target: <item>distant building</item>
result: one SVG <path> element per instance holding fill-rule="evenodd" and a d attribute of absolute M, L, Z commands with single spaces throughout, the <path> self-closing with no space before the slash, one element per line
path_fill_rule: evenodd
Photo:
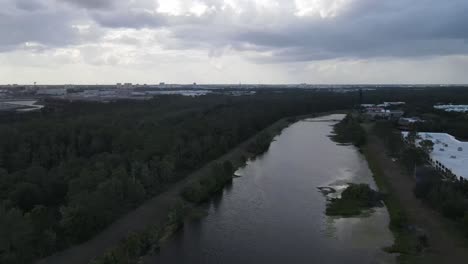
<path fill-rule="evenodd" d="M 48 89 L 41 89 L 37 90 L 36 94 L 39 95 L 56 96 L 62 96 L 67 94 L 67 89 L 63 88 L 52 88 Z"/>
<path fill-rule="evenodd" d="M 457 112 L 464 113 L 468 112 L 468 105 L 454 105 L 448 104 L 450 105 L 435 105 L 434 108 L 440 110 L 448 112 Z"/>
<path fill-rule="evenodd" d="M 386 108 L 394 106 L 400 106 L 405 105 L 405 102 L 383 102 L 385 103 L 377 104 L 360 104 L 361 108 L 370 108 L 375 107 Z"/>
<path fill-rule="evenodd" d="M 386 107 L 391 106 L 399 106 L 407 104 L 404 102 L 384 102 L 383 105 L 388 106 Z"/>
<path fill-rule="evenodd" d="M 381 107 L 369 107 L 365 110 L 364 114 L 366 117 L 372 120 L 377 119 L 391 119 L 393 120 L 398 119 L 403 116 L 404 112 L 400 110 L 386 110 L 385 108 Z"/>
<path fill-rule="evenodd" d="M 429 155 L 429 161 L 432 166 L 442 173 L 446 175 L 454 176 L 458 178 L 462 178 L 468 181 L 468 142 L 461 142 L 451 135 L 446 133 L 436 133 L 422 132 L 418 134 L 418 138 L 416 141 L 417 144 L 424 140 L 431 140 L 434 144 L 433 150 Z M 403 137 L 406 139 L 408 132 L 402 132 Z"/>
<path fill-rule="evenodd" d="M 400 129 L 404 129 L 407 130 L 413 125 L 419 123 L 426 122 L 418 117 L 408 117 L 406 118 L 402 117 L 398 120 L 398 124 L 400 127 Z"/>
<path fill-rule="evenodd" d="M 31 86 L 26 86 L 25 89 L 26 92 L 34 92 L 38 90 L 37 86 L 35 85 Z"/>
<path fill-rule="evenodd" d="M 134 96 L 144 96 L 148 94 L 145 92 L 131 92 L 131 95 Z"/>
<path fill-rule="evenodd" d="M 404 111 L 400 110 L 390 110 L 389 113 L 389 118 L 392 119 L 398 119 L 400 118 L 404 115 Z"/>
<path fill-rule="evenodd" d="M 116 88 L 123 89 L 128 89 L 133 88 L 133 84 L 131 83 L 117 83 L 116 86 Z"/>

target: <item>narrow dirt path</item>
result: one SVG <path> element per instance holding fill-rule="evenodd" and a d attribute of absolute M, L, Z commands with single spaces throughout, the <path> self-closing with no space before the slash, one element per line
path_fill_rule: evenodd
<path fill-rule="evenodd" d="M 424 229 L 428 236 L 429 244 L 429 248 L 420 259 L 417 263 L 468 263 L 468 249 L 465 240 L 460 233 L 456 233 L 450 225 L 453 223 L 446 219 L 438 213 L 424 205 L 421 200 L 417 199 L 414 195 L 412 190 L 415 184 L 414 178 L 405 171 L 399 162 L 393 162 L 391 158 L 386 154 L 385 147 L 380 139 L 370 133 L 367 146 L 369 153 L 375 157 L 379 164 L 384 170 L 383 177 L 386 177 L 396 195 L 412 223 Z"/>
<path fill-rule="evenodd" d="M 147 201 L 136 209 L 130 212 L 116 221 L 103 231 L 90 240 L 79 245 L 74 246 L 66 250 L 46 258 L 38 261 L 37 264 L 86 264 L 95 258 L 102 255 L 109 249 L 117 245 L 118 242 L 125 238 L 132 232 L 137 232 L 142 231 L 150 225 L 157 224 L 163 224 L 167 217 L 169 211 L 176 203 L 180 197 L 181 190 L 189 183 L 209 173 L 212 165 L 217 162 L 222 162 L 229 159 L 236 167 L 241 165 L 241 156 L 248 156 L 244 149 L 250 142 L 255 139 L 255 135 L 249 139 L 219 158 L 210 162 L 200 169 L 189 175 L 185 179 L 178 182 L 171 186 L 169 190 L 158 195 Z M 287 119 L 282 119 L 263 130 L 274 134 L 280 131 L 288 125 Z"/>

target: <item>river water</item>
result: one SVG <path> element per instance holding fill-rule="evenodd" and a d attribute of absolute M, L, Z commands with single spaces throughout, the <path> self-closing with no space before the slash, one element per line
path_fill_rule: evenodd
<path fill-rule="evenodd" d="M 264 155 L 248 163 L 235 173 L 242 176 L 234 179 L 233 183 L 206 205 L 208 215 L 198 221 L 187 223 L 184 229 L 162 247 L 159 253 L 149 258 L 148 263 L 185 263 L 189 264 L 236 263 L 395 263 L 395 257 L 384 252 L 381 248 L 392 245 L 393 237 L 388 228 L 389 217 L 386 208 L 378 208 L 362 217 L 348 218 L 329 217 L 325 215 L 326 197 L 316 188 L 323 186 L 341 187 L 350 182 L 359 183 L 367 183 L 376 188 L 366 161 L 355 147 L 337 144 L 329 139 L 335 119 L 343 119 L 344 115 L 332 115 L 324 117 L 300 121 L 283 130 Z"/>

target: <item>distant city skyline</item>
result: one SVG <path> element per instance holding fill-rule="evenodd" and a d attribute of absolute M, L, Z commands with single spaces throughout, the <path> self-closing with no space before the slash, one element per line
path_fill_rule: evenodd
<path fill-rule="evenodd" d="M 65 84 L 111 84 L 122 83 L 157 84 L 161 82 L 183 84 L 197 83 L 202 84 L 304 84 L 468 84 L 468 15 L 468 0 L 439 1 L 435 0 L 412 1 L 408 0 L 377 1 L 371 0 L 141 0 L 126 1 L 106 0 L 3 0 L 0 6 L 0 84 L 34 84 L 42 85 Z"/>
<path fill-rule="evenodd" d="M 297 87 L 326 88 L 334 88 L 332 87 L 341 88 L 353 88 L 366 87 L 370 88 L 387 87 L 395 86 L 396 87 L 422 87 L 426 88 L 431 87 L 463 87 L 468 86 L 468 83 L 460 83 L 456 84 L 448 83 L 374 83 L 319 83 L 255 83 L 199 83 L 195 84 L 191 83 L 166 83 L 163 85 L 156 83 L 129 83 L 133 88 L 146 86 L 157 87 L 183 87 L 188 86 L 197 87 L 203 90 L 203 86 L 211 86 L 215 88 L 221 86 L 239 87 L 252 86 L 286 86 Z M 44 87 L 52 87 L 57 86 L 65 88 L 71 88 L 75 86 L 108 86 L 121 87 L 126 86 L 122 83 L 36 83 L 38 84 L 30 83 L 0 83 L 0 87 L 12 87 L 16 86 L 23 87 L 31 87 L 35 86 L 39 88 Z"/>

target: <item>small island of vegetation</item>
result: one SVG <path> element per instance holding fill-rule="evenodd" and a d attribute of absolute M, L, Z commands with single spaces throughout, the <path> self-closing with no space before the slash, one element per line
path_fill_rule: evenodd
<path fill-rule="evenodd" d="M 350 184 L 342 193 L 340 198 L 333 198 L 327 205 L 326 214 L 330 216 L 335 216 L 350 217 L 360 215 L 363 211 L 376 207 L 383 206 L 382 198 L 382 194 L 372 189 L 366 184 Z"/>

